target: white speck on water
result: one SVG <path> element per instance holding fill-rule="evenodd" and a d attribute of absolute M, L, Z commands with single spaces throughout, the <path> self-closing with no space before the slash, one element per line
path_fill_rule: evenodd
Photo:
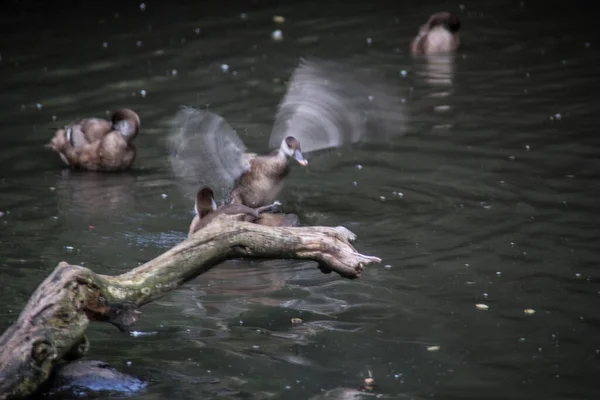
<path fill-rule="evenodd" d="M 428 346 L 427 349 L 427 351 L 433 352 L 435 351 L 439 351 L 441 347 L 439 346 Z"/>
<path fill-rule="evenodd" d="M 258 345 L 253 345 L 252 348 L 254 349 L 258 349 L 261 347 Z"/>
<path fill-rule="evenodd" d="M 271 37 L 274 41 L 279 41 L 283 40 L 283 34 L 281 30 L 276 30 L 272 32 Z"/>
<path fill-rule="evenodd" d="M 105 50 L 108 46 L 108 42 L 103 42 L 102 45 L 104 49 L 105 47 Z"/>
<path fill-rule="evenodd" d="M 531 76 L 529 72 L 528 72 L 524 75 L 528 78 Z"/>
<path fill-rule="evenodd" d="M 142 97 L 146 97 L 147 93 L 145 90 L 142 90 L 141 89 L 140 94 Z"/>
<path fill-rule="evenodd" d="M 488 298 L 489 294 L 488 296 L 488 293 L 484 293 L 482 294 L 484 298 Z"/>
<path fill-rule="evenodd" d="M 227 72 L 229 71 L 229 65 L 227 64 L 222 64 L 221 67 L 222 72 L 226 73 Z"/>
<path fill-rule="evenodd" d="M 164 193 L 160 195 L 162 196 L 161 197 L 164 199 L 165 199 L 169 196 L 165 193 Z"/>
<path fill-rule="evenodd" d="M 401 76 L 406 77 L 407 75 L 407 71 L 405 70 L 401 70 L 400 73 Z"/>
<path fill-rule="evenodd" d="M 127 361 L 126 364 L 127 366 L 131 366 L 132 365 L 132 361 Z"/>
<path fill-rule="evenodd" d="M 243 20 L 247 19 L 247 15 L 246 13 L 242 13 L 241 15 L 240 13 L 240 18 Z"/>
<path fill-rule="evenodd" d="M 510 156 L 508 157 L 509 159 L 514 161 L 516 157 L 514 156 Z"/>
<path fill-rule="evenodd" d="M 273 17 L 273 21 L 278 24 L 283 24 L 285 21 L 285 17 L 278 15 L 274 16 Z"/>
<path fill-rule="evenodd" d="M 529 145 L 525 145 L 525 147 L 526 151 L 530 151 L 530 149 L 531 149 Z"/>
<path fill-rule="evenodd" d="M 526 338 L 522 337 L 520 339 L 519 337 L 519 342 L 524 343 L 526 340 Z"/>
<path fill-rule="evenodd" d="M 232 74 L 232 76 L 237 76 L 238 72 L 237 71 L 233 71 Z"/>
<path fill-rule="evenodd" d="M 138 48 L 142 46 L 142 41 L 140 40 L 139 39 L 136 43 L 136 45 Z"/>
<path fill-rule="evenodd" d="M 243 325 L 244 323 L 243 319 L 242 321 L 241 319 L 239 322 L 240 325 Z"/>
<path fill-rule="evenodd" d="M 43 106 L 42 105 L 41 103 L 37 103 L 36 106 L 37 109 L 40 110 L 41 110 Z"/>
<path fill-rule="evenodd" d="M 357 186 L 357 182 L 355 181 L 353 181 L 353 185 L 356 186 Z"/>
<path fill-rule="evenodd" d="M 362 165 L 358 164 L 356 165 L 357 169 L 361 170 L 363 167 Z"/>
<path fill-rule="evenodd" d="M 141 2 L 139 7 L 141 11 L 145 11 L 146 7 L 147 7 L 145 3 L 143 2 Z"/>
<path fill-rule="evenodd" d="M 591 47 L 591 43 L 589 42 L 585 42 L 585 44 L 584 44 L 586 48 L 587 48 Z"/>
<path fill-rule="evenodd" d="M 131 331 L 130 334 L 131 336 L 136 337 L 146 336 L 150 336 L 158 334 L 158 332 L 152 331 L 148 332 L 136 331 Z"/>
<path fill-rule="evenodd" d="M 485 304 L 481 303 L 479 303 L 474 306 L 479 310 L 485 311 L 489 310 L 489 306 Z"/>
<path fill-rule="evenodd" d="M 366 37 L 366 41 L 367 45 L 371 45 L 373 41 L 372 38 L 368 37 L 367 39 Z"/>
<path fill-rule="evenodd" d="M 172 77 L 173 76 L 177 76 L 178 75 L 178 71 L 177 69 L 173 69 L 171 72 Z"/>
<path fill-rule="evenodd" d="M 391 269 L 392 267 L 392 266 L 388 264 L 383 267 L 386 269 Z"/>
<path fill-rule="evenodd" d="M 394 374 L 394 378 L 397 379 L 401 378 L 403 375 L 403 373 L 396 373 L 398 374 Z"/>
<path fill-rule="evenodd" d="M 52 120 L 55 121 L 56 121 L 57 118 L 56 115 L 52 115 Z"/>
<path fill-rule="evenodd" d="M 285 387 L 286 390 L 291 390 L 291 386 L 287 385 Z"/>
<path fill-rule="evenodd" d="M 368 98 L 370 102 L 372 102 L 374 98 L 373 96 L 369 95 Z"/>
<path fill-rule="evenodd" d="M 196 35 L 199 35 L 201 32 L 201 28 L 196 28 L 193 30 Z"/>
<path fill-rule="evenodd" d="M 581 273 L 576 273 L 575 276 L 577 278 L 581 278 Z"/>
<path fill-rule="evenodd" d="M 464 4 L 460 4 L 459 7 L 460 10 L 463 11 L 465 10 L 465 6 Z"/>
<path fill-rule="evenodd" d="M 525 309 L 524 312 L 526 315 L 531 315 L 535 314 L 536 311 L 533 309 Z"/>
<path fill-rule="evenodd" d="M 554 117 L 556 120 L 560 120 L 562 119 L 562 115 L 560 113 L 556 113 L 554 116 Z"/>
<path fill-rule="evenodd" d="M 386 199 L 385 196 L 380 196 L 380 200 L 383 201 L 387 200 Z"/>
<path fill-rule="evenodd" d="M 496 271 L 496 274 L 499 278 L 502 274 L 502 272 L 498 271 L 497 273 Z"/>
<path fill-rule="evenodd" d="M 69 251 L 73 251 L 74 249 L 74 247 L 72 246 L 65 246 L 64 248 Z"/>

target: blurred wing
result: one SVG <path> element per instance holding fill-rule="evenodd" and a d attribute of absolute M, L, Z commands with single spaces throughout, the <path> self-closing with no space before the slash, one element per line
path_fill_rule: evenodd
<path fill-rule="evenodd" d="M 207 110 L 199 110 L 185 106 L 177 114 L 175 118 L 175 131 L 169 139 L 171 165 L 180 185 L 187 196 L 195 197 L 197 190 L 202 186 L 209 186 L 221 199 L 225 199 L 229 194 L 235 182 L 248 167 L 245 155 L 245 146 L 237 134 L 225 120 L 218 115 Z"/>
<path fill-rule="evenodd" d="M 302 60 L 292 75 L 288 90 L 279 107 L 269 144 L 270 148 L 277 148 L 285 137 L 294 135 L 300 142 L 303 153 L 358 142 L 369 136 L 381 136 L 390 132 L 403 130 L 404 114 L 399 100 L 381 79 L 338 63 L 313 60 L 313 61 Z"/>

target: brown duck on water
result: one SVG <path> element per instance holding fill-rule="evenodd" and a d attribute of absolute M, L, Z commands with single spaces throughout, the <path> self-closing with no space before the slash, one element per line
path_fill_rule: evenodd
<path fill-rule="evenodd" d="M 90 118 L 78 120 L 57 131 L 51 141 L 46 146 L 58 153 L 61 158 L 69 167 L 94 171 L 114 171 L 125 170 L 131 167 L 136 155 L 136 149 L 133 141 L 140 131 L 140 117 L 133 111 L 129 109 L 122 109 L 113 113 L 111 121 L 98 118 Z"/>
<path fill-rule="evenodd" d="M 418 34 L 411 42 L 410 48 L 412 53 L 416 55 L 426 55 L 444 53 L 449 53 L 455 51 L 458 47 L 460 43 L 459 31 L 461 26 L 459 18 L 454 14 L 447 12 L 439 12 L 431 15 L 426 23 L 419 28 Z"/>

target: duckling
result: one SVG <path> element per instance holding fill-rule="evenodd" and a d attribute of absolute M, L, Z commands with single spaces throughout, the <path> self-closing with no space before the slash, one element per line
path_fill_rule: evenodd
<path fill-rule="evenodd" d="M 274 209 L 281 204 L 277 202 L 266 206 L 256 208 L 252 208 L 239 204 L 230 204 L 218 207 L 214 199 L 214 192 L 208 187 L 203 187 L 197 192 L 194 210 L 196 214 L 190 225 L 188 237 L 192 236 L 196 232 L 208 225 L 213 219 L 222 214 L 233 215 L 243 214 L 242 220 L 259 224 L 271 226 L 294 226 L 297 222 L 297 216 L 290 214 L 262 214 Z"/>
<path fill-rule="evenodd" d="M 447 12 L 439 12 L 431 15 L 426 23 L 419 28 L 418 35 L 412 41 L 410 46 L 411 52 L 415 55 L 426 55 L 442 53 L 447 53 L 455 51 L 459 47 L 460 40 L 458 32 L 461 26 L 459 18 L 454 14 Z"/>
<path fill-rule="evenodd" d="M 364 138 L 368 129 L 370 133 L 381 133 L 387 122 L 380 111 L 383 105 L 387 106 L 389 98 L 372 79 L 366 78 L 359 79 L 356 71 L 349 71 L 347 66 L 334 63 L 303 60 L 293 73 L 287 92 L 279 107 L 269 142 L 269 147 L 275 150 L 268 154 L 258 155 L 246 152 L 246 146 L 229 124 L 220 116 L 210 111 L 184 107 L 177 114 L 175 120 L 176 131 L 171 138 L 171 160 L 174 171 L 181 183 L 196 185 L 201 184 L 220 189 L 225 199 L 233 204 L 242 204 L 252 208 L 264 206 L 273 202 L 279 195 L 290 172 L 290 161 L 294 160 L 302 166 L 309 164 L 303 154 L 356 142 Z M 401 106 L 389 103 L 391 110 L 386 116 L 401 114 Z M 394 131 L 400 125 L 394 122 Z"/>
<path fill-rule="evenodd" d="M 122 109 L 113 113 L 111 121 L 95 118 L 81 119 L 57 131 L 51 141 L 46 146 L 57 152 L 65 164 L 70 167 L 94 171 L 116 171 L 129 169 L 136 157 L 136 149 L 133 140 L 139 134 L 140 122 L 139 115 L 130 109 Z"/>

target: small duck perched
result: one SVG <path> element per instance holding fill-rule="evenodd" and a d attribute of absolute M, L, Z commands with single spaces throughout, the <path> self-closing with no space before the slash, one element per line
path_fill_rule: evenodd
<path fill-rule="evenodd" d="M 412 41 L 410 46 L 411 52 L 415 55 L 425 55 L 454 52 L 460 44 L 459 31 L 461 24 L 459 18 L 454 14 L 447 12 L 439 12 L 431 15 L 426 23 L 419 28 L 418 35 Z"/>
<path fill-rule="evenodd" d="M 242 204 L 252 208 L 268 205 L 274 201 L 280 193 L 290 170 L 289 161 L 294 160 L 305 167 L 308 163 L 302 154 L 361 141 L 367 134 L 398 133 L 403 121 L 401 107 L 381 87 L 390 88 L 368 77 L 360 76 L 346 65 L 329 62 L 303 60 L 295 70 L 289 83 L 287 92 L 279 107 L 269 142 L 269 147 L 275 150 L 265 156 L 248 153 L 245 145 L 238 135 L 222 117 L 212 112 L 185 107 L 178 112 L 175 119 L 176 132 L 171 138 L 171 160 L 173 169 L 179 181 L 190 187 L 184 191 L 188 194 L 200 184 L 221 189 L 224 197 L 234 204 Z"/>
<path fill-rule="evenodd" d="M 52 140 L 46 146 L 57 152 L 66 165 L 76 168 L 93 171 L 117 171 L 129 169 L 136 157 L 136 149 L 133 141 L 140 131 L 140 117 L 133 111 L 129 109 L 122 109 L 113 113 L 111 121 L 97 118 L 82 119 L 74 122 L 63 129 L 59 129 Z"/>
<path fill-rule="evenodd" d="M 196 232 L 202 229 L 218 216 L 223 214 L 230 215 L 243 215 L 242 220 L 268 226 L 296 226 L 298 219 L 294 214 L 263 214 L 274 210 L 280 203 L 276 202 L 266 206 L 256 208 L 252 208 L 239 204 L 231 204 L 218 207 L 214 199 L 214 192 L 208 187 L 203 187 L 198 192 L 196 196 L 195 209 L 196 214 L 190 225 L 188 237 L 192 236 Z"/>

